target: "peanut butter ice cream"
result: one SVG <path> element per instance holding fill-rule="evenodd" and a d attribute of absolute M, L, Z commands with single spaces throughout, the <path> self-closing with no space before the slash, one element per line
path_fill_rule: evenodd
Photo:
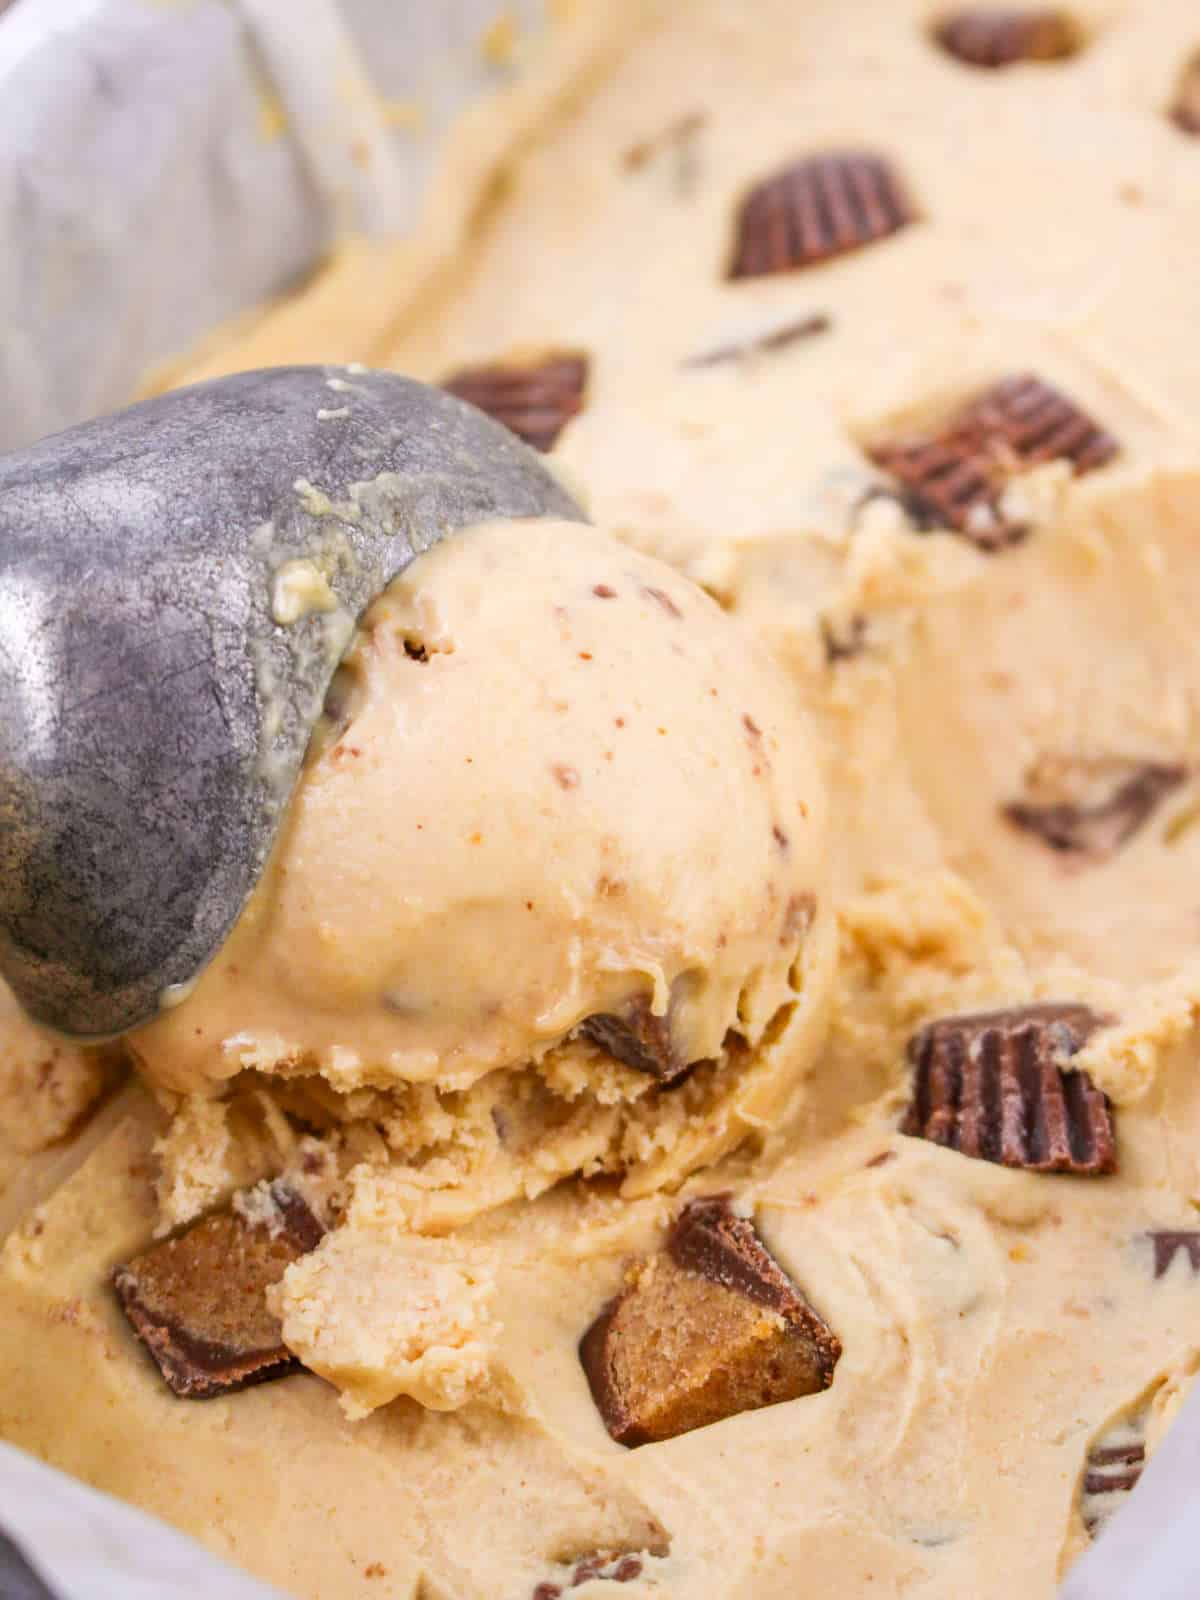
<path fill-rule="evenodd" d="M 578 1171 L 620 1173 L 629 1192 L 671 1181 L 785 1119 L 817 1047 L 830 994 L 835 936 L 827 895 L 824 780 L 802 707 L 763 645 L 699 589 L 662 564 L 580 524 L 539 521 L 468 529 L 422 557 L 373 607 L 348 654 L 272 863 L 238 927 L 190 997 L 130 1040 L 148 1080 L 183 1096 L 244 1097 L 254 1085 L 372 1167 L 423 1227 L 439 1227 Z"/>
<path fill-rule="evenodd" d="M 128 1041 L 142 1074 L 103 1114 L 115 1120 L 14 1228 L 0 1260 L 0 1433 L 165 1517 L 298 1596 L 444 1600 L 752 1596 L 1046 1597 L 1129 1497 L 1200 1367 L 1200 835 L 1199 416 L 1194 394 L 1196 117 L 1196 22 L 1171 0 L 1019 10 L 856 0 L 567 9 L 503 99 L 462 132 L 419 240 L 393 252 L 355 251 L 188 376 L 281 360 L 364 360 L 446 384 L 546 451 L 587 501 L 597 529 L 511 524 L 471 530 L 418 561 L 365 622 L 272 866 L 241 926 L 186 1003 Z M 252 1319 L 194 1302 L 215 1234 L 255 1269 Z M 246 1373 L 270 1368 L 282 1381 L 238 1392 Z"/>

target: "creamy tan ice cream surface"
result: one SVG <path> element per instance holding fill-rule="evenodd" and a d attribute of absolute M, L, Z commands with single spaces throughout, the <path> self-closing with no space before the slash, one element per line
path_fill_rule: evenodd
<path fill-rule="evenodd" d="M 594 1016 L 647 1010 L 665 1026 L 663 1076 L 720 1055 L 731 1028 L 752 1044 L 795 993 L 790 979 L 816 916 L 825 863 L 823 776 L 793 693 L 756 638 L 670 569 L 589 528 L 546 521 L 471 529 L 421 558 L 373 608 L 345 664 L 348 723 L 329 736 L 304 776 L 270 870 L 239 926 L 188 1001 L 136 1036 L 137 1058 L 153 1080 L 183 1091 L 218 1085 L 248 1065 L 285 1075 L 319 1074 L 338 1091 L 425 1083 L 465 1091 L 494 1069 L 527 1067 Z"/>
<path fill-rule="evenodd" d="M 1175 0 L 1074 6 L 1065 46 L 989 71 L 952 54 L 919 0 L 577 7 L 503 101 L 462 132 L 420 239 L 394 252 L 353 251 L 196 372 L 291 360 L 374 362 L 489 395 L 487 371 L 529 372 L 554 355 L 555 462 L 586 497 L 595 530 L 536 523 L 472 529 L 420 560 L 369 617 L 271 868 L 243 922 L 188 1001 L 132 1040 L 151 1086 L 124 1090 L 74 1175 L 43 1180 L 0 1261 L 0 1434 L 176 1522 L 281 1587 L 313 1600 L 550 1600 L 561 1592 L 768 1600 L 797 1595 L 1046 1598 L 1138 1477 L 1200 1364 L 1200 957 L 1199 411 L 1193 390 L 1198 139 L 1170 113 L 1200 34 Z M 788 1321 L 742 1259 L 680 1266 L 680 1209 L 723 1191 L 841 1354 L 794 1398 L 628 1448 L 579 1346 L 615 1298 L 685 1269 L 696 1303 L 740 1312 L 671 1334 L 675 1350 L 779 1349 Z M 261 1181 L 281 1175 L 327 1233 L 266 1291 L 283 1342 L 311 1371 L 197 1404 L 171 1394 L 112 1299 L 109 1272 L 237 1195 L 247 1226 L 274 1226 Z M 676 1081 L 613 1057 L 633 1037 L 692 1069 Z M 1009 1022 L 947 1026 L 930 1046 L 929 1024 L 998 1009 Z M 1044 1159 L 1061 1091 L 1067 1150 Z M 719 1353 L 699 1375 L 720 1402 Z"/>

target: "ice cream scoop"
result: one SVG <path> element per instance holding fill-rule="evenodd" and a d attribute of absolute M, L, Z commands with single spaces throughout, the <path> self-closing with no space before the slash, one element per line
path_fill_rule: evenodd
<path fill-rule="evenodd" d="M 146 1072 L 179 1092 L 215 1087 L 245 1068 L 311 1080 L 315 1073 L 341 1093 L 427 1083 L 462 1092 L 498 1068 L 493 1090 L 547 1056 L 582 1024 L 585 1040 L 634 1071 L 608 1094 L 610 1104 L 721 1056 L 731 1029 L 753 1047 L 780 1009 L 795 1004 L 815 922 L 827 916 L 824 776 L 810 727 L 770 655 L 696 585 L 598 528 L 544 520 L 496 521 L 464 530 L 412 563 L 367 613 L 345 662 L 327 735 L 314 744 L 271 863 L 237 927 L 185 1005 L 158 1018 L 131 1041 Z M 594 1089 L 601 1067 L 590 1062 L 583 1079 Z"/>
<path fill-rule="evenodd" d="M 575 1172 L 620 1174 L 629 1194 L 671 1184 L 751 1136 L 763 1138 L 789 1121 L 820 1049 L 833 988 L 837 932 L 831 887 L 829 827 L 820 736 L 771 652 L 697 584 L 600 528 L 545 518 L 494 520 L 461 530 L 412 562 L 362 616 L 268 863 L 236 926 L 183 1005 L 164 1011 L 127 1041 L 143 1075 L 183 1105 L 166 1139 L 161 1190 L 178 1198 L 237 1148 L 242 1178 L 258 1168 L 249 1144 L 268 1103 L 322 1139 L 389 1226 L 437 1232 Z M 324 1329 L 330 1259 L 321 1256 L 322 1290 L 289 1312 L 289 1347 L 305 1347 L 313 1305 Z M 319 1370 L 346 1375 L 359 1356 L 323 1351 Z M 349 1386 L 366 1405 L 392 1381 Z"/>
<path fill-rule="evenodd" d="M 248 372 L 176 392 L 68 431 L 0 459 L 0 969 L 32 1016 L 71 1035 L 97 1037 L 126 1031 L 177 998 L 221 944 L 260 875 L 333 675 L 362 609 L 416 556 L 452 530 L 489 518 L 580 517 L 579 509 L 532 452 L 501 426 L 449 395 L 391 373 L 315 365 Z"/>

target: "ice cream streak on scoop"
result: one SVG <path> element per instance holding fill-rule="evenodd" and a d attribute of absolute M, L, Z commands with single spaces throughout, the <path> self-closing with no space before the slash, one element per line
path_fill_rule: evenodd
<path fill-rule="evenodd" d="M 335 726 L 314 749 L 271 863 L 238 926 L 187 1002 L 135 1035 L 135 1046 L 149 1075 L 179 1090 L 203 1090 L 248 1067 L 286 1075 L 321 1075 L 339 1091 L 427 1082 L 458 1090 L 496 1069 L 529 1066 L 582 1027 L 588 1042 L 665 1083 L 728 1049 L 755 1051 L 774 1019 L 818 1011 L 830 978 L 824 885 L 825 807 L 819 760 L 787 682 L 760 645 L 696 586 L 599 530 L 560 521 L 490 523 L 455 535 L 419 559 L 371 608 L 346 659 Z"/>

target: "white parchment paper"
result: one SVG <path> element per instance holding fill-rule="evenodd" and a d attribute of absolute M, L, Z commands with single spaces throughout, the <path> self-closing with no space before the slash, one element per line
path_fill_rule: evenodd
<path fill-rule="evenodd" d="M 239 1574 L 167 1526 L 0 1443 L 0 1529 L 24 1559 L 21 1564 L 0 1544 L 0 1596 L 5 1600 L 41 1600 L 46 1591 L 57 1600 L 225 1600 L 284 1600 L 280 1593 Z"/>
<path fill-rule="evenodd" d="M 145 374 L 221 322 L 298 282 L 344 230 L 395 234 L 412 224 L 429 178 L 440 135 L 465 105 L 502 79 L 507 65 L 477 47 L 497 0 L 209 0 L 18 0 L 0 21 L 0 448 L 10 448 L 124 403 Z M 0 1600 L 251 1600 L 279 1595 L 226 1567 L 165 1526 L 0 1444 L 0 1559 Z M 1061 1600 L 1195 1600 L 1200 1594 L 1200 1391 L 1193 1394 L 1126 1506 L 1072 1573 Z M 542 21 L 542 0 L 519 0 L 506 8 L 526 30 Z"/>
<path fill-rule="evenodd" d="M 498 0 L 101 0 L 17 0 L 0 19 L 0 448 L 10 448 L 126 403 L 148 370 L 178 355 L 219 324 L 300 282 L 345 232 L 396 234 L 412 225 L 435 158 L 439 134 L 467 102 L 503 80 L 510 67 L 480 49 L 480 40 L 500 9 Z M 543 0 L 518 0 L 503 7 L 525 33 L 543 22 Z"/>

